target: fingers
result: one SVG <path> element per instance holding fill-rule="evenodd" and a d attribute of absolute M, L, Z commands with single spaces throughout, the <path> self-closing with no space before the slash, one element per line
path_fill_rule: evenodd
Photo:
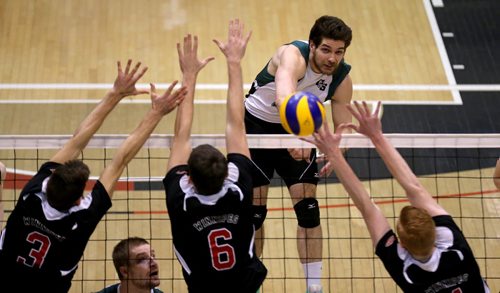
<path fill-rule="evenodd" d="M 178 82 L 178 80 L 176 80 L 172 82 L 168 88 L 165 94 L 168 95 L 170 95 L 174 87 L 175 87 Z"/>
<path fill-rule="evenodd" d="M 342 134 L 345 129 L 350 128 L 349 125 L 350 124 L 355 125 L 351 123 L 341 123 L 337 128 L 335 132 L 335 134 L 340 134 L 338 135 Z"/>
<path fill-rule="evenodd" d="M 381 101 L 378 101 L 376 107 L 374 114 L 376 117 L 380 117 L 379 114 L 379 113 L 381 106 Z"/>
<path fill-rule="evenodd" d="M 328 161 L 321 169 L 319 172 L 319 176 L 322 177 L 329 177 L 332 172 L 332 167 L 330 162 Z"/>
<path fill-rule="evenodd" d="M 145 74 L 148 69 L 148 67 L 144 67 L 141 71 L 137 76 L 133 77 L 133 83 L 135 83 Z M 131 73 L 131 75 L 135 74 L 135 73 L 138 69 L 140 65 L 140 62 L 139 62 Z"/>
<path fill-rule="evenodd" d="M 192 50 L 195 56 L 197 55 L 198 45 L 198 38 L 195 34 L 194 39 L 194 41 L 192 45 Z"/>
<path fill-rule="evenodd" d="M 246 45 L 249 41 L 252 34 L 252 31 L 249 31 L 247 34 L 247 35 L 245 39 L 245 47 Z"/>
<path fill-rule="evenodd" d="M 346 106 L 348 110 L 356 119 L 357 120 L 359 121 L 361 117 L 360 116 L 358 112 L 354 109 L 352 105 L 348 105 Z M 356 103 L 358 102 L 354 101 L 354 105 L 356 105 Z"/>
<path fill-rule="evenodd" d="M 182 59 L 184 55 L 183 54 L 183 50 L 182 52 L 180 43 L 177 43 L 177 50 L 179 58 L 180 59 Z"/>
<path fill-rule="evenodd" d="M 132 61 L 131 59 L 128 59 L 127 66 L 126 64 L 125 74 L 128 75 Z"/>
<path fill-rule="evenodd" d="M 156 94 L 156 88 L 154 84 L 152 83 L 150 83 L 150 90 L 152 95 L 155 94 Z"/>
<path fill-rule="evenodd" d="M 216 39 L 211 40 L 220 48 L 218 49 L 221 49 L 222 51 L 223 47 L 223 43 L 220 41 Z"/>
<path fill-rule="evenodd" d="M 121 62 L 119 61 L 117 61 L 117 68 L 118 74 L 119 76 L 122 72 Z"/>
<path fill-rule="evenodd" d="M 202 61 L 203 66 L 204 66 L 210 62 L 211 61 L 215 59 L 215 57 L 211 56 L 209 57 L 208 57 Z"/>
<path fill-rule="evenodd" d="M 137 62 L 135 66 L 130 73 L 131 77 L 132 75 L 133 77 L 139 68 L 141 64 L 141 62 Z"/>

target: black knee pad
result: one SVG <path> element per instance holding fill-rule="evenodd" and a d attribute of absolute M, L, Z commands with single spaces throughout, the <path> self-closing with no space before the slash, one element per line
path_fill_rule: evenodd
<path fill-rule="evenodd" d="M 253 218 L 253 222 L 256 230 L 260 229 L 262 226 L 266 217 L 267 213 L 267 206 L 263 205 L 254 205 L 252 206 Z"/>
<path fill-rule="evenodd" d="M 320 225 L 320 213 L 318 201 L 314 198 L 305 198 L 298 202 L 294 207 L 295 212 L 297 217 L 298 225 L 304 228 L 312 228 L 316 227 Z"/>

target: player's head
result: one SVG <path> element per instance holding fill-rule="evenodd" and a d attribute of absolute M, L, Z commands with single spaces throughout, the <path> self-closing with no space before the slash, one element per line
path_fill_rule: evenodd
<path fill-rule="evenodd" d="M 220 191 L 223 185 L 223 183 L 228 173 L 228 165 L 227 160 L 223 154 L 219 150 L 208 144 L 204 144 L 193 149 L 188 160 L 189 176 L 196 189 L 199 194 L 208 195 L 214 194 Z"/>
<path fill-rule="evenodd" d="M 350 45 L 352 37 L 352 31 L 341 19 L 331 16 L 323 16 L 316 20 L 316 21 L 310 32 L 309 41 L 309 46 L 311 51 L 310 56 L 310 63 L 312 68 L 315 72 L 329 75 L 333 74 L 344 57 L 346 49 Z"/>
<path fill-rule="evenodd" d="M 436 235 L 435 228 L 435 224 L 428 212 L 420 208 L 410 206 L 406 206 L 401 210 L 398 223 L 397 224 L 397 232 L 401 245 L 407 249 L 413 256 L 425 257 L 430 255 L 433 251 Z"/>
<path fill-rule="evenodd" d="M 343 41 L 346 49 L 350 45 L 352 38 L 352 32 L 351 28 L 347 25 L 339 18 L 333 16 L 325 15 L 317 19 L 314 24 L 310 31 L 309 38 L 309 42 L 314 44 L 317 47 L 319 47 L 323 39 L 326 38 L 339 41 Z"/>
<path fill-rule="evenodd" d="M 114 247 L 112 257 L 115 268 L 120 280 L 128 282 L 127 287 L 129 290 L 131 286 L 138 288 L 147 289 L 151 289 L 158 286 L 160 284 L 158 263 L 155 258 L 155 252 L 151 247 L 147 240 L 139 237 L 132 237 L 122 240 Z"/>
<path fill-rule="evenodd" d="M 61 211 L 69 209 L 76 204 L 79 199 L 83 196 L 84 189 L 90 173 L 88 166 L 79 160 L 70 160 L 55 169 L 48 182 L 46 191 L 48 203 L 54 208 Z"/>

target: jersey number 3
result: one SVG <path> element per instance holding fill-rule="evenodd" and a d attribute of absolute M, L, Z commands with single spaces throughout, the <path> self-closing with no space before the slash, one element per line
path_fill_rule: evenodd
<path fill-rule="evenodd" d="M 219 271 L 228 270 L 234 267 L 236 262 L 234 248 L 230 245 L 226 243 L 224 244 L 220 242 L 232 240 L 232 235 L 230 231 L 224 228 L 212 230 L 209 234 L 208 238 L 210 250 L 211 255 L 212 265 L 215 269 Z"/>
<path fill-rule="evenodd" d="M 29 257 L 25 258 L 19 255 L 16 261 L 30 267 L 39 268 L 42 266 L 51 244 L 50 240 L 47 236 L 37 232 L 33 232 L 27 235 L 26 241 L 34 245 L 38 245 L 38 249 L 33 248 L 29 252 Z"/>

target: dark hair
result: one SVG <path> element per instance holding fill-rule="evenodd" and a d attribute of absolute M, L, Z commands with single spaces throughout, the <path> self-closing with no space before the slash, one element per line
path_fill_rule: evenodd
<path fill-rule="evenodd" d="M 124 279 L 120 271 L 120 267 L 128 266 L 131 258 L 130 255 L 130 251 L 134 248 L 141 245 L 148 244 L 148 241 L 143 238 L 137 237 L 130 237 L 122 240 L 114 247 L 112 255 L 113 261 L 115 268 L 120 280 Z"/>
<path fill-rule="evenodd" d="M 320 45 L 323 38 L 328 38 L 330 39 L 344 41 L 346 49 L 350 44 L 352 39 L 352 32 L 351 28 L 344 23 L 341 19 L 333 16 L 324 15 L 317 19 L 310 31 L 309 42 L 311 42 L 317 47 Z"/>
<path fill-rule="evenodd" d="M 55 169 L 48 182 L 46 192 L 48 203 L 56 209 L 62 211 L 70 209 L 83 194 L 86 183 L 88 180 L 90 172 L 88 166 L 79 160 L 70 160 Z"/>
<path fill-rule="evenodd" d="M 193 149 L 188 160 L 189 176 L 196 189 L 199 194 L 208 195 L 219 192 L 228 173 L 228 164 L 226 158 L 219 150 L 208 144 L 204 144 Z"/>

